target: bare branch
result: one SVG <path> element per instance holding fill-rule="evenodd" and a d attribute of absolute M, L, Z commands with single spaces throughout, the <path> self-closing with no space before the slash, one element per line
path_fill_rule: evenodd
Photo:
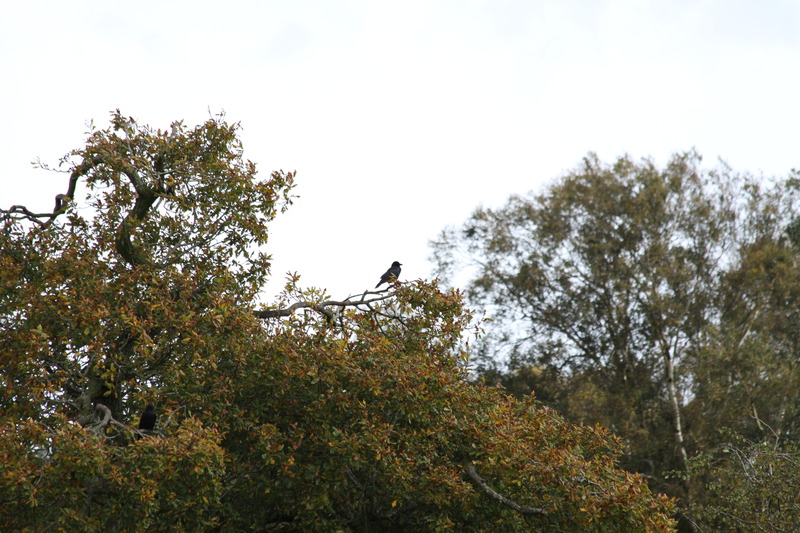
<path fill-rule="evenodd" d="M 46 224 L 39 218 L 45 218 L 50 217 L 53 213 L 34 213 L 28 210 L 25 206 L 19 205 L 13 205 L 7 210 L 0 210 L 5 216 L 4 218 L 8 218 L 27 219 L 41 225 Z"/>
<path fill-rule="evenodd" d="M 185 416 L 187 411 L 185 406 L 180 406 L 172 411 L 169 415 L 166 421 L 160 425 L 164 428 L 168 428 L 170 425 L 174 416 L 177 414 L 182 412 Z"/>
<path fill-rule="evenodd" d="M 93 167 L 101 161 L 100 156 L 95 156 L 94 158 L 84 161 L 71 172 L 69 182 L 68 189 L 66 194 L 57 194 L 55 198 L 55 206 L 53 212 L 37 213 L 32 212 L 24 206 L 20 205 L 14 205 L 8 210 L 0 209 L 0 214 L 4 215 L 3 218 L 13 218 L 26 219 L 41 225 L 45 225 L 49 224 L 58 216 L 65 212 L 68 204 L 74 197 L 77 181 Z"/>
<path fill-rule="evenodd" d="M 304 301 L 299 301 L 285 308 L 258 310 L 254 312 L 255 317 L 263 319 L 285 317 L 291 316 L 297 309 L 310 309 L 318 312 L 324 315 L 330 320 L 334 320 L 337 314 L 326 308 L 337 307 L 341 308 L 350 307 L 356 307 L 386 300 L 394 296 L 386 290 L 382 291 L 374 292 L 367 291 L 361 295 L 360 299 L 355 300 L 351 300 L 352 296 L 342 301 L 328 300 L 319 303 L 315 303 Z M 375 297 L 367 299 L 367 295 L 380 295 Z"/>
<path fill-rule="evenodd" d="M 480 477 L 475 468 L 474 465 L 469 465 L 466 470 L 467 474 L 474 483 L 492 498 L 521 514 L 540 514 L 546 514 L 543 508 L 532 508 L 522 506 L 498 493 L 493 489 Z"/>

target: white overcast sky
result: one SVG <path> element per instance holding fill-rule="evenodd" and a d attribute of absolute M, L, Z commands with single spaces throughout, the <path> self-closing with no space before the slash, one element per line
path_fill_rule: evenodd
<path fill-rule="evenodd" d="M 696 148 L 711 166 L 721 157 L 737 170 L 778 176 L 800 166 L 800 0 L 625 1 L 621 0 L 473 1 L 136 1 L 4 1 L 0 23 L 0 93 L 4 107 L 0 124 L 0 206 L 23 203 L 36 210 L 52 209 L 54 195 L 67 189 L 65 176 L 31 168 L 34 158 L 55 164 L 64 153 L 82 145 L 87 120 L 104 127 L 113 108 L 160 129 L 181 118 L 191 126 L 224 109 L 229 120 L 242 123 L 245 153 L 266 176 L 273 169 L 298 170 L 296 204 L 272 226 L 273 280 L 266 291 L 278 292 L 287 270 L 300 272 L 303 284 L 326 288 L 337 298 L 372 287 L 394 259 L 404 263 L 402 278 L 430 277 L 429 242 L 446 225 L 461 223 L 478 205 L 499 206 L 511 194 L 536 190 L 573 167 L 591 150 L 608 162 L 625 153 L 664 162 L 672 152 Z"/>

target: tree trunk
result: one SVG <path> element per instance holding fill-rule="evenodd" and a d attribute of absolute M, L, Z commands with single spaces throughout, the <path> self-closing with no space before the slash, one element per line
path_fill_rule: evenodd
<path fill-rule="evenodd" d="M 685 473 L 685 480 L 688 484 L 688 470 L 687 466 L 688 460 L 684 439 L 680 406 L 677 389 L 674 376 L 674 359 L 666 347 L 663 352 L 667 379 L 667 384 L 670 404 L 672 411 L 675 443 L 680 453 L 682 463 Z"/>

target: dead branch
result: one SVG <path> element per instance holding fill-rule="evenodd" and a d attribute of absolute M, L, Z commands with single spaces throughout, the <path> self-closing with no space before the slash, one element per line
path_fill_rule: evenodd
<path fill-rule="evenodd" d="M 359 299 L 352 299 L 352 296 L 340 301 L 332 300 L 327 300 L 319 303 L 315 303 L 306 301 L 299 301 L 285 308 L 267 309 L 254 311 L 254 315 L 258 318 L 266 319 L 292 316 L 294 312 L 300 309 L 310 309 L 324 315 L 329 321 L 333 321 L 338 314 L 328 308 L 338 308 L 342 309 L 348 307 L 369 306 L 373 303 L 383 301 L 393 297 L 392 293 L 387 289 L 382 291 L 372 292 L 368 291 L 362 294 Z M 377 295 L 369 299 L 368 295 Z"/>
<path fill-rule="evenodd" d="M 527 514 L 532 515 L 536 514 L 540 515 L 546 513 L 543 508 L 534 508 L 522 506 L 498 493 L 493 489 L 480 477 L 475 468 L 474 465 L 469 465 L 466 470 L 467 473 L 471 480 L 488 495 L 502 504 L 512 509 L 521 514 Z"/>

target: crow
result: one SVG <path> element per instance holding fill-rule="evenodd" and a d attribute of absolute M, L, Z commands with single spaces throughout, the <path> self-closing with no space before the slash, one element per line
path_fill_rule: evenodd
<path fill-rule="evenodd" d="M 141 417 L 139 425 L 139 429 L 148 430 L 152 430 L 154 429 L 157 417 L 155 410 L 154 405 L 148 404 L 146 408 Z"/>
<path fill-rule="evenodd" d="M 391 266 L 381 277 L 379 282 L 375 288 L 379 287 L 383 283 L 387 283 L 395 280 L 399 277 L 401 270 L 401 265 L 398 261 L 394 261 Z"/>

